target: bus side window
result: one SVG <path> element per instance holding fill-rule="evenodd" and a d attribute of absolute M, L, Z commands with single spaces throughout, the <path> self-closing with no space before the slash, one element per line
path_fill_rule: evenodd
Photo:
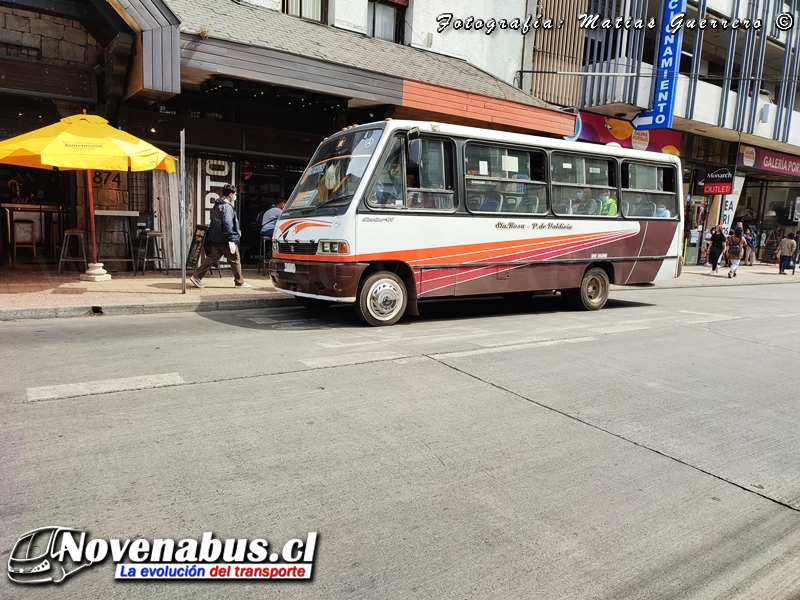
<path fill-rule="evenodd" d="M 409 208 L 424 210 L 454 210 L 456 205 L 454 179 L 455 165 L 454 161 L 455 151 L 451 142 L 447 140 L 433 139 L 422 137 L 418 163 L 413 170 L 407 174 L 408 182 L 414 181 L 419 186 L 409 191 L 410 198 L 408 204 Z"/>
<path fill-rule="evenodd" d="M 518 148 L 472 143 L 467 143 L 464 150 L 465 168 L 465 181 L 467 196 L 467 207 L 470 212 L 546 214 L 547 210 L 546 186 L 543 182 L 545 175 L 545 154 L 537 149 Z"/>
<path fill-rule="evenodd" d="M 402 172 L 403 156 L 403 140 L 397 136 L 393 141 L 387 158 L 379 170 L 378 178 L 367 198 L 368 206 L 379 208 L 388 208 L 399 207 L 405 205 L 403 194 L 405 177 Z"/>
<path fill-rule="evenodd" d="M 622 208 L 624 216 L 631 217 L 662 218 L 673 218 L 679 216 L 679 210 L 676 186 L 676 173 L 674 168 L 626 161 L 622 165 L 622 199 L 624 203 Z"/>

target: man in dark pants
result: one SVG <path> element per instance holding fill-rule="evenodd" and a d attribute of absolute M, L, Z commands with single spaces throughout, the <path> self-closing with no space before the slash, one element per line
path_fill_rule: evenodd
<path fill-rule="evenodd" d="M 237 190 L 235 186 L 226 184 L 223 188 L 222 196 L 217 199 L 211 211 L 211 222 L 208 234 L 211 246 L 211 252 L 200 265 L 198 265 L 190 279 L 193 285 L 199 288 L 203 288 L 202 278 L 208 271 L 215 264 L 224 256 L 229 262 L 237 288 L 248 288 L 253 287 L 243 279 L 238 243 L 242 237 L 238 219 L 232 205 L 236 198 Z"/>

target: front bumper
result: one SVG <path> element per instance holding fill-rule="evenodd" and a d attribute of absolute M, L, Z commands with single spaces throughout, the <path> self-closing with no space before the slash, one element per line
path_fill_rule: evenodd
<path fill-rule="evenodd" d="M 276 289 L 289 294 L 343 303 L 355 303 L 362 272 L 367 268 L 368 263 L 346 263 L 276 259 L 270 261 L 269 269 L 270 277 Z M 287 263 L 294 265 L 294 272 L 287 272 L 286 267 Z"/>

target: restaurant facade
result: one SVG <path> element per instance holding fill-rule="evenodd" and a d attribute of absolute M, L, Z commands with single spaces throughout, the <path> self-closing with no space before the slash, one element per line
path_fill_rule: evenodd
<path fill-rule="evenodd" d="M 1 67 L 12 61 L 17 78 L 5 78 L 0 87 L 0 102 L 12 108 L 0 123 L 0 136 L 8 138 L 57 121 L 60 117 L 86 110 L 176 156 L 182 129 L 186 136 L 187 224 L 208 224 L 208 210 L 226 182 L 240 187 L 237 208 L 246 234 L 242 246 L 244 258 L 253 260 L 258 251 L 250 223 L 263 208 L 290 194 L 320 140 L 347 125 L 391 118 L 425 119 L 560 137 L 574 133 L 576 115 L 545 103 L 465 61 L 445 55 L 347 30 L 293 14 L 290 3 L 278 10 L 244 2 L 209 0 L 133 0 L 127 3 L 61 2 L 48 5 L 31 0 L 0 3 L 0 40 L 15 47 L 14 59 L 0 58 Z M 178 175 L 164 173 L 93 173 L 95 208 L 138 213 L 138 217 L 97 219 L 99 252 L 109 271 L 130 269 L 130 263 L 115 261 L 129 256 L 126 230 L 134 235 L 145 228 L 163 230 L 169 266 L 177 268 L 180 254 Z M 72 173 L 0 167 L 0 204 L 7 205 L 2 240 L 3 265 L 11 265 L 12 220 L 34 217 L 41 251 L 35 263 L 55 256 L 64 228 L 77 226 L 88 230 L 84 179 Z M 34 70 L 57 73 L 58 77 L 28 77 Z M 337 20 L 333 3 L 324 14 L 331 24 Z"/>

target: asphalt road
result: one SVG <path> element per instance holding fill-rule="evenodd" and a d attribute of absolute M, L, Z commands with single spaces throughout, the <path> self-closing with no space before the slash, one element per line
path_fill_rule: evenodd
<path fill-rule="evenodd" d="M 197 538 L 209 530 L 218 538 L 265 538 L 275 545 L 319 531 L 313 582 L 118 582 L 111 559 L 77 573 L 58 585 L 22 586 L 0 581 L 1 598 L 306 598 L 787 599 L 800 597 L 800 409 L 798 285 L 615 290 L 606 308 L 594 314 L 563 309 L 557 297 L 538 297 L 522 308 L 499 299 L 440 302 L 390 328 L 364 328 L 347 307 L 315 314 L 300 308 L 191 314 L 0 322 L 0 512 L 0 561 L 4 569 L 11 549 L 21 533 L 51 524 L 87 529 L 91 538 Z"/>

